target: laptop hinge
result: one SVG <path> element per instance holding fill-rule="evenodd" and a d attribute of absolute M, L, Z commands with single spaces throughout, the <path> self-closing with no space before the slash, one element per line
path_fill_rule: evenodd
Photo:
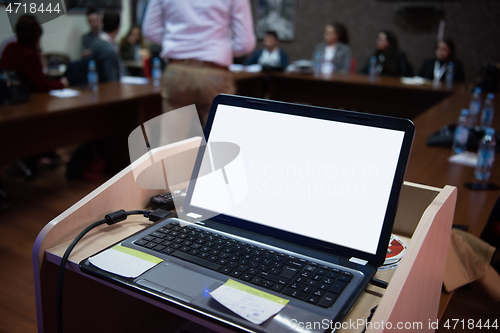
<path fill-rule="evenodd" d="M 191 212 L 189 213 L 187 213 L 186 216 L 194 219 L 197 219 L 202 217 L 202 215 Z"/>
<path fill-rule="evenodd" d="M 202 215 L 191 212 L 186 214 L 185 215 L 185 216 L 189 222 L 198 224 L 203 225 L 204 225 L 202 217 L 203 217 Z"/>
<path fill-rule="evenodd" d="M 348 260 L 351 262 L 365 266 L 368 262 L 368 261 L 361 259 L 353 257 L 352 257 Z"/>

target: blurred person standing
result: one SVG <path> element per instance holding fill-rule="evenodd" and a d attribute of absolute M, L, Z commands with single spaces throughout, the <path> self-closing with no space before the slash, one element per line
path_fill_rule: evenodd
<path fill-rule="evenodd" d="M 82 57 L 85 57 L 91 55 L 91 47 L 92 43 L 95 39 L 99 37 L 100 31 L 101 18 L 96 8 L 92 7 L 89 7 L 86 13 L 87 20 L 88 26 L 89 24 L 91 30 L 89 32 L 82 36 Z"/>
<path fill-rule="evenodd" d="M 219 93 L 235 94 L 234 78 L 228 68 L 232 63 L 232 58 L 249 54 L 255 48 L 255 37 L 251 10 L 249 0 L 151 0 L 148 5 L 143 24 L 143 34 L 145 38 L 157 44 L 162 45 L 162 51 L 160 55 L 168 64 L 163 74 L 161 92 L 163 103 L 162 110 L 166 112 L 192 104 L 196 105 L 201 124 L 205 126 L 212 101 Z"/>

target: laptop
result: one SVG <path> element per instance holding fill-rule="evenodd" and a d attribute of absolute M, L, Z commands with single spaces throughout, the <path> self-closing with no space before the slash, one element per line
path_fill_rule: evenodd
<path fill-rule="evenodd" d="M 341 322 L 359 297 L 385 258 L 414 135 L 414 125 L 410 120 L 384 116 L 229 95 L 219 95 L 214 99 L 205 130 L 206 143 L 200 147 L 183 206 L 184 215 L 164 220 L 120 242 L 121 246 L 137 250 L 161 259 L 160 263 L 135 278 L 125 278 L 97 268 L 87 258 L 79 264 L 82 271 L 153 297 L 236 330 L 252 332 L 318 332 L 331 331 L 334 323 Z M 226 283 L 228 279 L 289 301 L 279 312 L 259 325 L 243 318 L 216 301 L 210 293 Z M 213 172 L 203 171 L 208 164 Z M 213 156 L 218 150 L 222 158 Z"/>

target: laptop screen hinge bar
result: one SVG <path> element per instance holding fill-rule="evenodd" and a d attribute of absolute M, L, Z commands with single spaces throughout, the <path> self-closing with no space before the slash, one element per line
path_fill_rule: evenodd
<path fill-rule="evenodd" d="M 199 224 L 204 225 L 202 217 L 203 217 L 202 215 L 191 212 L 185 215 L 185 217 L 189 222 Z"/>
<path fill-rule="evenodd" d="M 202 217 L 202 215 L 191 212 L 189 213 L 187 213 L 186 216 L 194 219 L 197 219 Z"/>
<path fill-rule="evenodd" d="M 365 266 L 368 262 L 368 261 L 361 259 L 353 257 L 352 257 L 348 260 L 351 262 Z"/>

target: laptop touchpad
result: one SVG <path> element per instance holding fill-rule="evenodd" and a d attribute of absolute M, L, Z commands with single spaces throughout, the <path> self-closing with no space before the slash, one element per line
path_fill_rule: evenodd
<path fill-rule="evenodd" d="M 141 276 L 136 282 L 139 284 L 165 294 L 182 300 L 186 302 L 190 302 L 195 297 L 202 293 L 218 280 L 209 277 L 184 268 L 183 267 L 172 263 L 166 262 L 158 265 Z"/>

